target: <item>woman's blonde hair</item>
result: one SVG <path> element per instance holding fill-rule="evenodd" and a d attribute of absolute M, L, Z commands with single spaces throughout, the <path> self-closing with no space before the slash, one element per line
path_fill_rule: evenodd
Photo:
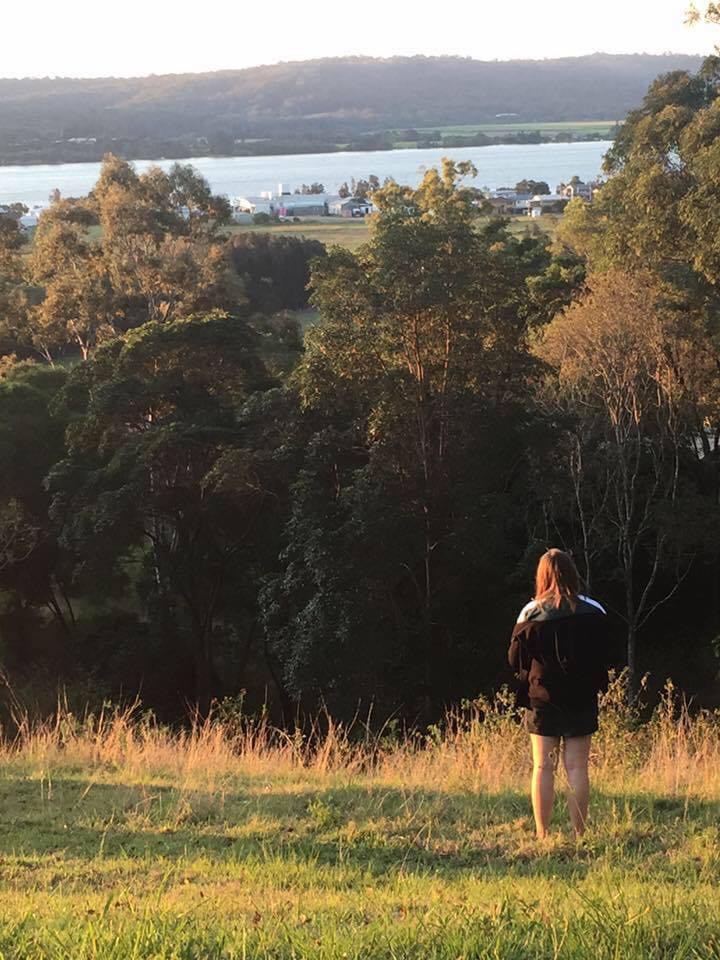
<path fill-rule="evenodd" d="M 574 610 L 580 590 L 580 578 L 574 562 L 569 554 L 556 548 L 548 550 L 539 560 L 536 572 L 535 583 L 535 600 L 539 602 L 550 602 L 554 607 L 559 608 L 565 599 Z"/>

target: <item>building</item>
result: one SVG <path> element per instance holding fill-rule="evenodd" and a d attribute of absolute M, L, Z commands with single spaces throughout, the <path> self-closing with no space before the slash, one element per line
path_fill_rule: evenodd
<path fill-rule="evenodd" d="M 339 216 L 345 218 L 349 218 L 364 217 L 373 212 L 374 208 L 372 204 L 369 200 L 363 200 L 355 198 L 338 198 L 328 203 L 328 213 L 332 216 Z"/>
<path fill-rule="evenodd" d="M 327 194 L 295 194 L 283 191 L 279 192 L 267 191 L 256 197 L 235 197 L 231 203 L 234 211 L 238 213 L 247 213 L 251 215 L 262 213 L 275 217 L 285 218 L 319 216 L 326 216 L 328 212 L 328 204 L 338 198 Z"/>
<path fill-rule="evenodd" d="M 586 183 L 574 177 L 568 184 L 560 184 L 557 188 L 557 193 L 566 200 L 570 200 L 579 198 L 591 203 L 597 185 L 592 183 Z"/>
<path fill-rule="evenodd" d="M 515 202 L 513 198 L 502 196 L 494 196 L 486 199 L 486 203 L 492 208 L 492 212 L 502 216 L 512 214 Z"/>
<path fill-rule="evenodd" d="M 527 212 L 531 217 L 535 218 L 540 216 L 544 213 L 562 213 L 568 201 L 566 198 L 558 194 L 550 194 L 548 195 L 537 195 L 531 198 L 528 202 Z"/>
<path fill-rule="evenodd" d="M 334 198 L 324 194 L 283 194 L 277 201 L 277 215 L 281 217 L 326 216 L 328 212 L 328 202 Z"/>

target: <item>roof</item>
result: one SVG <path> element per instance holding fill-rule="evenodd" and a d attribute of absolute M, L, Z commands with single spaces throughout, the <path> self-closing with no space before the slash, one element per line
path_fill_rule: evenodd
<path fill-rule="evenodd" d="M 368 199 L 348 198 L 337 198 L 329 201 L 332 205 L 351 206 L 371 206 L 372 202 Z"/>

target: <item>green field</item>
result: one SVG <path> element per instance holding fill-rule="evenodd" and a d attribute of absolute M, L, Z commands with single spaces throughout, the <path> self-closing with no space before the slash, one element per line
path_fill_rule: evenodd
<path fill-rule="evenodd" d="M 525 786 L 529 771 L 527 737 L 512 718 L 481 705 L 443 730 L 410 742 L 386 734 L 354 744 L 334 726 L 314 742 L 248 725 L 241 729 L 216 722 L 181 736 L 123 716 L 83 726 L 67 713 L 43 730 L 26 734 L 2 755 L 0 851 L 0 956 L 7 960 L 112 958 L 116 960 L 204 960 L 226 958 L 276 960 L 483 960 L 487 958 L 595 960 L 718 960 L 720 948 L 720 718 L 709 716 L 691 721 L 667 707 L 639 732 L 611 705 L 593 754 L 593 824 L 581 844 L 570 838 L 564 805 L 558 806 L 553 837 L 539 845 L 533 838 Z"/>
<path fill-rule="evenodd" d="M 318 240 L 327 245 L 339 245 L 355 250 L 370 238 L 369 223 L 365 220 L 340 220 L 336 218 L 312 219 L 308 218 L 300 223 L 285 223 L 274 225 L 235 225 L 226 229 L 230 235 L 247 232 L 266 233 L 275 235 L 300 236 Z M 515 237 L 538 231 L 553 235 L 561 218 L 560 216 L 548 214 L 536 220 L 532 220 L 526 216 L 517 216 L 509 218 L 508 231 Z M 482 218 L 477 222 L 482 226 L 488 222 L 487 218 Z"/>
<path fill-rule="evenodd" d="M 597 134 L 607 135 L 611 139 L 617 124 L 616 120 L 597 120 L 593 121 L 523 122 L 513 121 L 417 128 L 422 132 L 427 133 L 439 130 L 442 135 L 470 135 L 481 132 L 490 136 L 500 134 L 524 132 L 539 132 L 551 135 L 559 133 L 567 133 L 577 136 Z"/>
<path fill-rule="evenodd" d="M 334 218 L 314 219 L 308 218 L 299 223 L 283 223 L 275 225 L 248 225 L 238 224 L 226 229 L 229 234 L 249 232 L 271 233 L 275 235 L 302 236 L 320 241 L 327 245 L 336 244 L 354 250 L 369 238 L 368 223 L 363 219 L 348 219 Z"/>

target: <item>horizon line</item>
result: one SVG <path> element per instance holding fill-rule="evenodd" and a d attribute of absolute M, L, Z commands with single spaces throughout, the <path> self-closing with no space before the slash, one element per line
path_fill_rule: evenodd
<path fill-rule="evenodd" d="M 242 67 L 220 67 L 208 70 L 169 71 L 157 73 L 87 75 L 51 74 L 0 75 L 0 81 L 98 81 L 163 79 L 170 77 L 201 77 L 218 74 L 242 73 L 247 71 L 269 69 L 275 67 L 341 61 L 385 62 L 411 60 L 455 60 L 486 64 L 540 64 L 605 57 L 617 58 L 636 57 L 660 58 L 675 57 L 684 57 L 702 60 L 713 55 L 713 51 L 706 53 L 694 53 L 675 51 L 664 51 L 659 53 L 641 52 L 610 52 L 598 50 L 591 53 L 546 57 L 518 57 L 485 59 L 462 54 L 396 54 L 388 56 L 376 56 L 361 54 L 336 55 L 294 60 L 281 60 Z"/>

